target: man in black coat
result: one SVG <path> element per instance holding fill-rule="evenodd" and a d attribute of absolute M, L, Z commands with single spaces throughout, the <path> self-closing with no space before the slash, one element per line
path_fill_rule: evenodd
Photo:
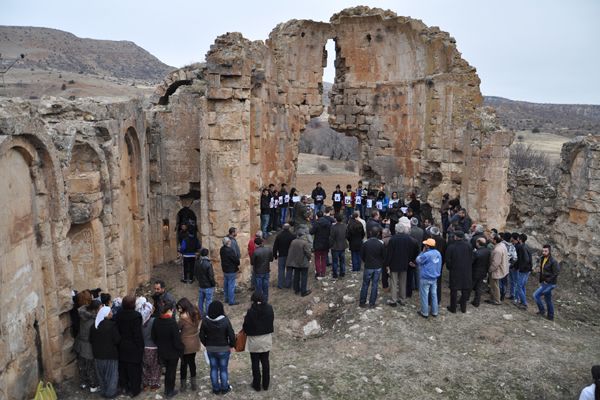
<path fill-rule="evenodd" d="M 377 227 L 381 229 L 383 229 L 383 227 L 381 223 L 381 216 L 378 210 L 375 210 L 371 211 L 371 216 L 367 222 L 366 223 L 366 227 L 367 237 L 370 237 L 369 233 L 373 231 L 373 228 Z"/>
<path fill-rule="evenodd" d="M 297 236 L 291 232 L 289 223 L 285 223 L 283 226 L 283 230 L 276 236 L 273 246 L 273 256 L 278 262 L 278 271 L 277 288 L 282 289 L 291 287 L 292 279 L 292 273 L 286 275 L 286 261 L 289 249 L 291 243 Z"/>
<path fill-rule="evenodd" d="M 353 218 L 349 222 L 346 229 L 346 238 L 349 244 L 349 249 L 351 253 L 352 271 L 360 271 L 361 267 L 360 251 L 362 246 L 363 239 L 365 235 L 364 228 L 362 224 L 358 219 L 360 216 L 360 212 L 356 211 L 353 214 Z"/>
<path fill-rule="evenodd" d="M 240 303 L 235 302 L 235 296 L 236 278 L 239 271 L 240 260 L 235 251 L 231 246 L 231 239 L 227 236 L 223 238 L 223 245 L 220 250 L 221 263 L 224 279 L 224 295 L 225 301 L 230 305 L 236 305 Z"/>
<path fill-rule="evenodd" d="M 471 304 L 477 308 L 480 304 L 483 281 L 488 273 L 490 264 L 491 250 L 487 246 L 487 240 L 483 237 L 478 237 L 475 242 L 475 251 L 473 255 L 472 270 L 472 274 L 474 298 Z"/>
<path fill-rule="evenodd" d="M 369 233 L 370 237 L 367 241 L 363 243 L 361 250 L 361 258 L 365 266 L 360 294 L 359 306 L 364 308 L 366 305 L 368 289 L 371 285 L 371 293 L 369 299 L 369 307 L 374 308 L 377 299 L 378 289 L 378 283 L 382 268 L 385 262 L 385 249 L 382 239 L 381 241 L 382 232 L 381 228 L 375 227 Z"/>
<path fill-rule="evenodd" d="M 465 240 L 463 231 L 456 231 L 454 234 L 454 239 L 448 246 L 446 252 L 446 266 L 450 273 L 449 279 L 451 294 L 450 306 L 446 308 L 452 313 L 456 313 L 457 307 L 457 292 L 461 290 L 461 296 L 459 301 L 461 312 L 466 313 L 467 304 L 472 286 L 472 259 L 473 255 L 470 243 Z"/>
<path fill-rule="evenodd" d="M 324 201 L 326 197 L 326 193 L 322 187 L 321 182 L 317 182 L 316 185 L 315 189 L 312 190 L 311 196 L 313 200 L 315 208 L 314 210 L 315 214 L 322 210 L 323 209 Z"/>
<path fill-rule="evenodd" d="M 184 348 L 178 326 L 174 318 L 172 318 L 173 311 L 172 310 L 173 305 L 169 300 L 163 304 L 163 308 L 160 311 L 160 317 L 154 320 L 151 332 L 151 336 L 158 349 L 158 355 L 165 367 L 165 395 L 168 399 L 174 396 L 178 393 L 174 388 L 178 361 L 183 354 Z"/>
<path fill-rule="evenodd" d="M 255 283 L 256 291 L 264 296 L 265 300 L 268 301 L 268 293 L 270 277 L 270 264 L 274 259 L 271 247 L 265 246 L 262 238 L 255 238 L 256 248 L 251 258 L 251 262 L 255 278 Z"/>
<path fill-rule="evenodd" d="M 407 295 L 406 291 L 407 287 L 407 272 L 409 268 L 415 268 L 415 260 L 419 253 L 420 247 L 418 243 L 414 238 L 410 236 L 410 228 L 405 224 L 398 223 L 395 228 L 395 233 L 388 242 L 385 261 L 385 266 L 390 270 L 390 285 L 391 299 L 386 303 L 394 308 L 398 304 L 403 305 L 403 300 L 406 300 Z"/>
<path fill-rule="evenodd" d="M 128 394 L 133 397 L 137 396 L 141 392 L 142 370 L 142 363 L 144 348 L 144 342 L 142 334 L 142 318 L 140 313 L 135 310 L 135 297 L 131 295 L 123 297 L 122 306 L 122 310 L 115 316 L 115 321 L 121 337 L 121 341 L 119 345 L 119 383 L 121 388 Z"/>
<path fill-rule="evenodd" d="M 315 263 L 316 277 L 324 277 L 326 273 L 326 262 L 329 249 L 329 240 L 331 225 L 330 220 L 324 216 L 323 212 L 319 211 L 317 214 L 317 221 L 315 222 L 310 230 L 310 234 L 314 235 L 313 242 L 313 248 L 315 256 Z"/>

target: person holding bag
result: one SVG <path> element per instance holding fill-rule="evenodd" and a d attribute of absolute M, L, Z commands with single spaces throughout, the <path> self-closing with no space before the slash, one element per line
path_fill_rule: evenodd
<path fill-rule="evenodd" d="M 247 336 L 246 348 L 250 352 L 253 380 L 252 387 L 257 391 L 261 391 L 261 383 L 263 390 L 268 390 L 270 381 L 270 373 L 269 354 L 272 348 L 272 334 L 274 330 L 273 324 L 274 320 L 274 314 L 272 306 L 265 301 L 262 293 L 256 292 L 251 296 L 252 304 L 244 319 L 243 330 Z M 261 370 L 260 366 L 262 366 L 262 377 Z"/>

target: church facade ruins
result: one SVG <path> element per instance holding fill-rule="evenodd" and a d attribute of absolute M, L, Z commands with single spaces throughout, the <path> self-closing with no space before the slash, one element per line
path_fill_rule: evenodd
<path fill-rule="evenodd" d="M 240 244 L 258 229 L 259 189 L 270 183 L 295 183 L 299 136 L 310 119 L 322 113 L 322 81 L 326 41 L 333 38 L 336 48 L 336 74 L 329 111 L 331 127 L 359 139 L 361 176 L 416 191 L 435 208 L 444 192 L 460 196 L 474 219 L 488 226 L 504 227 L 510 204 L 507 173 L 512 132 L 494 128 L 484 110 L 476 70 L 462 58 L 452 37 L 438 29 L 388 11 L 358 7 L 335 14 L 329 23 L 293 20 L 276 26 L 266 41 L 249 41 L 236 32 L 218 37 L 206 57 L 206 62 L 177 70 L 166 77 L 151 99 L 43 99 L 37 103 L 13 98 L 0 102 L 0 300 L 0 397 L 24 398 L 23 388 L 34 388 L 40 374 L 58 382 L 73 375 L 75 368 L 70 325 L 71 291 L 97 287 L 123 296 L 151 277 L 151 266 L 176 259 L 175 215 L 186 201 L 198 217 L 200 238 L 217 262 L 220 241 L 230 226 L 238 227 Z M 581 210 L 563 218 L 576 222 L 592 211 L 583 203 Z M 574 164 L 598 161 L 585 159 Z"/>

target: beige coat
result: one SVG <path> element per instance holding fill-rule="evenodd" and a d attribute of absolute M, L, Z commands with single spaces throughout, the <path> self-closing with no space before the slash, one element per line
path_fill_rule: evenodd
<path fill-rule="evenodd" d="M 186 312 L 180 315 L 178 324 L 181 334 L 181 339 L 184 345 L 184 354 L 189 354 L 196 353 L 200 351 L 199 329 L 199 325 L 200 321 L 194 323 L 190 318 Z"/>
<path fill-rule="evenodd" d="M 498 243 L 500 244 L 496 244 L 491 254 L 489 271 L 492 278 L 495 279 L 501 279 L 505 277 L 509 272 L 509 267 L 508 252 L 506 246 L 502 243 Z"/>

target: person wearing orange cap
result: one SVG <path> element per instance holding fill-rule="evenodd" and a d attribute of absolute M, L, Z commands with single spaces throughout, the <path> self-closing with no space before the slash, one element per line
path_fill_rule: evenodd
<path fill-rule="evenodd" d="M 440 253 L 436 248 L 436 242 L 432 237 L 422 242 L 424 246 L 423 250 L 416 259 L 416 262 L 419 267 L 420 275 L 420 296 L 421 310 L 417 313 L 427 319 L 429 315 L 429 309 L 431 306 L 431 315 L 436 318 L 438 314 L 437 287 L 437 280 L 441 273 L 442 257 Z M 430 292 L 431 294 L 431 304 L 428 304 Z"/>

